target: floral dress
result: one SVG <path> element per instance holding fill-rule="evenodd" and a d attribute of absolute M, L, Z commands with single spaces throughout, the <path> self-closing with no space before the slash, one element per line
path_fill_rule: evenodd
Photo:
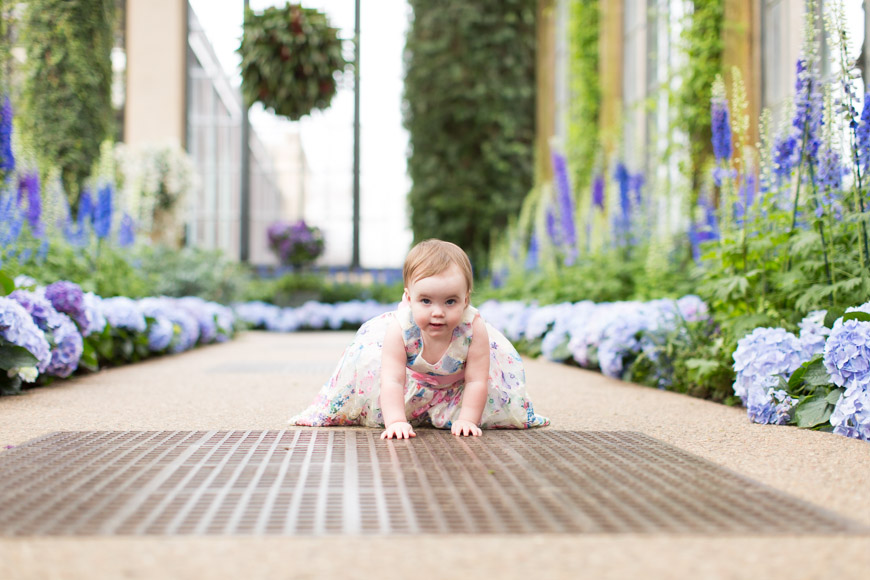
<path fill-rule="evenodd" d="M 360 425 L 370 427 L 384 427 L 384 422 L 379 401 L 381 358 L 386 330 L 394 319 L 398 320 L 402 329 L 407 360 L 404 395 L 406 416 L 413 426 L 431 425 L 437 428 L 449 428 L 459 417 L 464 387 L 464 373 L 468 350 L 472 340 L 472 323 L 479 314 L 475 308 L 468 306 L 453 333 L 449 346 L 440 360 L 433 365 L 422 358 L 423 340 L 421 329 L 414 322 L 411 308 L 404 302 L 396 311 L 383 314 L 365 323 L 345 351 L 333 374 L 307 409 L 290 419 L 290 424 L 312 426 Z M 481 421 L 481 428 L 513 428 L 522 429 L 549 425 L 549 419 L 536 415 L 526 392 L 524 370 L 521 359 L 514 347 L 498 330 L 487 324 L 490 346 L 490 363 L 487 400 Z"/>

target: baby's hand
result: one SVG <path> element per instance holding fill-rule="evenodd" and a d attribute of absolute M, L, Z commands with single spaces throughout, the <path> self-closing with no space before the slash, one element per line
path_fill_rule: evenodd
<path fill-rule="evenodd" d="M 386 427 L 385 431 L 381 435 L 381 439 L 390 439 L 394 437 L 398 439 L 407 439 L 417 436 L 409 422 L 398 421 L 393 423 Z"/>
<path fill-rule="evenodd" d="M 474 423 L 470 421 L 460 419 L 453 423 L 451 427 L 451 434 L 458 436 L 482 436 L 482 430 Z"/>

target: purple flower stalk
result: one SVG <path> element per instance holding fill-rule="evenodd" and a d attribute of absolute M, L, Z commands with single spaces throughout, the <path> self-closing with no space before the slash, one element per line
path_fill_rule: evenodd
<path fill-rule="evenodd" d="M 792 135 L 776 139 L 773 148 L 773 154 L 774 174 L 781 180 L 790 176 L 795 164 L 795 152 L 797 144 L 797 139 Z"/>
<path fill-rule="evenodd" d="M 732 138 L 729 117 L 729 113 L 727 101 L 723 98 L 714 98 L 711 101 L 712 133 L 712 143 L 715 158 L 717 162 L 726 162 L 731 158 L 732 152 Z"/>
<path fill-rule="evenodd" d="M 605 184 L 603 175 L 597 174 L 593 182 L 592 189 L 592 203 L 593 207 L 597 207 L 601 210 L 604 210 L 604 202 Z"/>
<path fill-rule="evenodd" d="M 121 218 L 118 235 L 118 243 L 120 247 L 129 247 L 135 242 L 135 225 L 132 217 L 125 212 Z"/>
<path fill-rule="evenodd" d="M 525 265 L 526 270 L 536 270 L 538 266 L 538 259 L 539 247 L 537 235 L 534 231 L 530 237 L 527 255 Z"/>
<path fill-rule="evenodd" d="M 113 209 L 113 189 L 110 184 L 106 184 L 98 190 L 98 196 L 97 203 L 93 211 L 93 220 L 95 233 L 99 239 L 104 239 L 110 234 Z"/>
<path fill-rule="evenodd" d="M 554 152 L 552 157 L 560 222 L 561 242 L 564 246 L 566 251 L 565 264 L 570 266 L 576 258 L 576 244 L 577 240 L 574 219 L 574 203 L 572 191 L 568 174 L 565 156 Z"/>
<path fill-rule="evenodd" d="M 40 221 L 42 210 L 41 204 L 40 185 L 38 173 L 35 171 L 30 171 L 19 176 L 19 204 L 23 198 L 27 198 L 27 209 L 25 213 L 25 217 L 29 224 L 35 236 L 40 237 L 43 231 L 42 225 Z"/>
<path fill-rule="evenodd" d="M 797 131 L 799 140 L 806 137 L 802 154 L 808 159 L 815 160 L 820 143 L 818 137 L 818 131 L 822 123 L 822 108 L 821 95 L 818 89 L 819 84 L 814 72 L 806 67 L 805 59 L 799 59 L 796 66 L 795 105 L 795 114 L 792 124 Z"/>
<path fill-rule="evenodd" d="M 831 148 L 825 147 L 820 151 L 818 162 L 816 181 L 820 189 L 828 189 L 839 190 L 842 185 L 842 180 L 844 173 L 844 168 L 840 160 L 840 155 Z"/>
<path fill-rule="evenodd" d="M 12 129 L 13 113 L 11 103 L 8 95 L 4 95 L 2 107 L 0 107 L 0 169 L 9 172 L 14 171 L 15 167 L 15 161 L 11 146 L 12 136 Z"/>
<path fill-rule="evenodd" d="M 870 163 L 870 91 L 864 96 L 864 103 L 858 126 L 856 130 L 858 162 L 861 168 L 866 172 Z"/>

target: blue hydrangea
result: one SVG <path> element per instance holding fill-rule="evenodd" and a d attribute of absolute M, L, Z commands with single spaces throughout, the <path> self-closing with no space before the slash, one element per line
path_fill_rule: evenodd
<path fill-rule="evenodd" d="M 318 330 L 327 328 L 330 316 L 330 306 L 316 301 L 309 301 L 295 309 L 302 328 Z"/>
<path fill-rule="evenodd" d="M 831 424 L 834 428 L 834 432 L 841 435 L 866 441 L 870 441 L 870 389 L 865 385 L 852 384 L 842 395 L 836 405 L 830 419 Z"/>
<path fill-rule="evenodd" d="M 799 324 L 800 332 L 799 336 L 802 347 L 802 359 L 809 360 L 814 356 L 823 352 L 827 338 L 831 330 L 824 326 L 824 319 L 828 311 L 824 310 L 811 311 Z"/>
<path fill-rule="evenodd" d="M 51 347 L 43 332 L 36 324 L 25 308 L 15 300 L 8 297 L 0 297 L 0 338 L 10 343 L 23 347 L 37 358 L 36 370 L 43 373 L 51 361 Z M 22 379 L 32 382 L 36 378 L 26 373 L 20 374 Z"/>
<path fill-rule="evenodd" d="M 563 354 L 557 356 L 557 350 L 561 347 L 567 347 L 571 323 L 576 311 L 588 308 L 593 303 L 590 301 L 585 301 L 574 304 L 568 303 L 559 304 L 554 306 L 555 319 L 551 330 L 545 334 L 541 345 L 542 355 L 549 360 L 563 360 Z"/>
<path fill-rule="evenodd" d="M 750 388 L 761 387 L 766 391 L 778 385 L 779 377 L 788 378 L 804 361 L 802 357 L 802 346 L 799 339 L 791 333 L 781 328 L 756 328 L 753 332 L 738 341 L 737 348 L 733 355 L 736 378 L 733 388 L 736 395 L 740 397 L 746 406 Z"/>
<path fill-rule="evenodd" d="M 696 322 L 709 319 L 709 308 L 705 302 L 699 297 L 695 295 L 686 295 L 677 300 L 677 308 L 682 318 L 687 322 Z"/>
<path fill-rule="evenodd" d="M 178 305 L 173 299 L 164 297 L 150 297 L 141 299 L 138 302 L 140 309 L 145 316 L 157 319 L 166 319 L 177 329 L 169 346 L 169 351 L 174 354 L 191 349 L 195 346 L 200 336 L 199 325 L 196 319 Z M 160 340 L 156 340 L 156 344 L 161 344 L 165 329 L 164 327 L 157 331 L 160 336 Z M 165 327 L 162 321 L 160 326 Z"/>
<path fill-rule="evenodd" d="M 175 335 L 175 328 L 172 322 L 167 318 L 163 316 L 155 316 L 149 326 L 148 335 L 148 347 L 151 352 L 156 353 L 160 353 L 166 351 L 169 347 Z"/>
<path fill-rule="evenodd" d="M 870 323 L 852 319 L 835 326 L 832 330 L 827 340 L 824 351 L 824 365 L 831 377 L 833 383 L 839 386 L 851 387 L 855 385 L 866 387 L 870 382 Z"/>
<path fill-rule="evenodd" d="M 186 297 L 177 299 L 176 304 L 194 318 L 198 325 L 199 329 L 199 339 L 201 343 L 206 344 L 215 342 L 218 334 L 216 315 L 216 311 L 208 302 L 201 298 L 197 297 Z"/>
<path fill-rule="evenodd" d="M 260 301 L 252 301 L 233 305 L 233 309 L 237 317 L 255 329 L 268 327 L 268 322 L 280 316 L 280 307 Z"/>
<path fill-rule="evenodd" d="M 624 370 L 624 358 L 631 354 L 639 352 L 642 348 L 637 334 L 649 328 L 649 320 L 641 310 L 625 310 L 622 315 L 606 327 L 603 337 L 598 346 L 598 355 L 599 365 L 603 374 L 610 377 L 621 378 Z"/>
<path fill-rule="evenodd" d="M 102 298 L 92 292 L 86 292 L 83 296 L 83 300 L 85 309 L 86 321 L 86 327 L 82 329 L 82 336 L 86 337 L 92 334 L 103 332 L 107 324 L 107 320 L 102 311 Z"/>
<path fill-rule="evenodd" d="M 791 397 L 783 390 L 768 389 L 756 383 L 749 387 L 746 403 L 748 417 L 753 423 L 782 425 L 788 423 L 792 417 L 793 409 L 799 401 Z"/>
<path fill-rule="evenodd" d="M 145 333 L 147 326 L 147 322 L 142 312 L 135 301 L 127 297 L 120 296 L 101 299 L 101 310 L 107 321 L 112 328 L 122 329 L 138 333 Z"/>

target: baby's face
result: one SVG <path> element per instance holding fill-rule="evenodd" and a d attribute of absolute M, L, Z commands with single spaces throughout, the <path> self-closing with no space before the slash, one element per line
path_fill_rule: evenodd
<path fill-rule="evenodd" d="M 460 321 L 469 299 L 466 280 L 458 266 L 454 265 L 439 274 L 417 280 L 411 283 L 405 291 L 409 298 L 410 304 L 415 322 L 425 335 L 431 338 L 449 338 Z"/>

